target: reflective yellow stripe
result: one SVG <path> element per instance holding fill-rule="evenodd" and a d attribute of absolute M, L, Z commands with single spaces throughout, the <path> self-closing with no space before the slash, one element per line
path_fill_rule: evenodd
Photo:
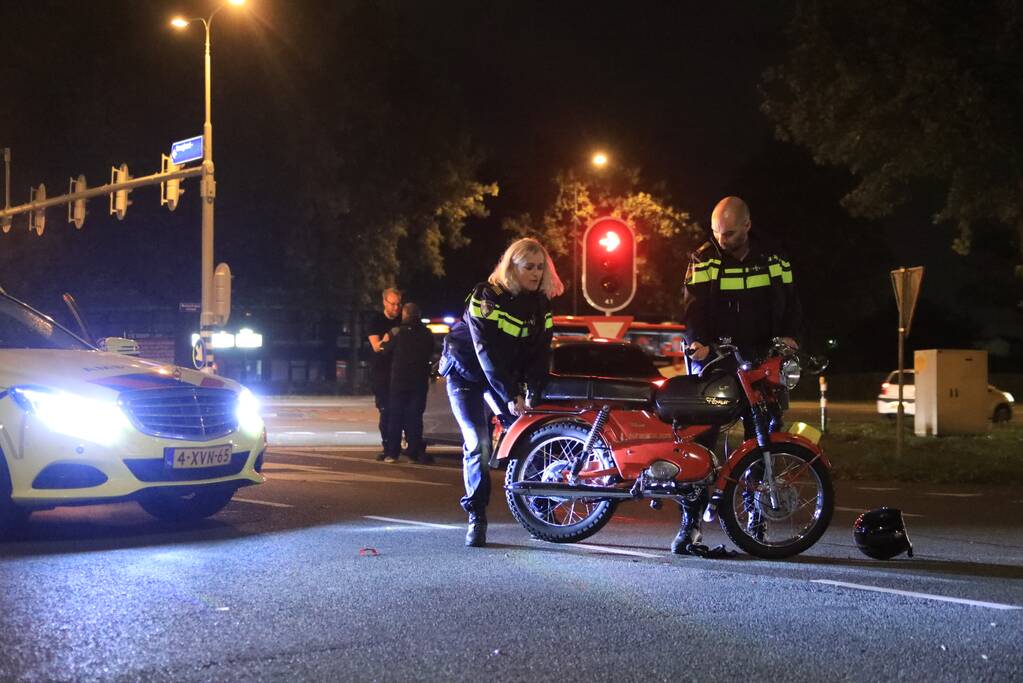
<path fill-rule="evenodd" d="M 793 276 L 791 271 L 783 271 L 782 276 L 782 282 L 785 284 L 791 284 L 793 281 Z"/>
<path fill-rule="evenodd" d="M 711 268 L 697 269 L 690 269 L 689 273 L 686 280 L 686 284 L 697 284 L 718 279 L 719 269 L 715 267 L 709 267 Z"/>
<path fill-rule="evenodd" d="M 720 280 L 720 290 L 740 290 L 744 289 L 744 279 L 740 277 L 722 277 Z"/>
<path fill-rule="evenodd" d="M 498 319 L 497 323 L 500 330 L 514 337 L 526 336 L 526 329 L 512 323 L 503 319 Z"/>
<path fill-rule="evenodd" d="M 752 276 L 746 279 L 746 288 L 750 289 L 755 288 L 770 286 L 770 276 L 767 274 L 763 274 Z"/>
<path fill-rule="evenodd" d="M 773 262 L 769 266 L 769 273 L 771 277 L 782 277 L 783 272 L 781 265 L 777 263 Z"/>
<path fill-rule="evenodd" d="M 545 322 L 544 327 L 545 330 L 553 328 L 553 321 L 551 313 L 547 313 L 545 318 Z"/>

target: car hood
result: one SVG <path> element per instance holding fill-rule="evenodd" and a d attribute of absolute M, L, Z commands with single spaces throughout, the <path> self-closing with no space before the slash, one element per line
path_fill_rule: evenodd
<path fill-rule="evenodd" d="M 207 375 L 193 370 L 113 353 L 84 350 L 8 349 L 0 351 L 0 388 L 5 389 L 20 385 L 30 385 L 50 388 L 88 396 L 109 396 L 132 390 L 197 386 L 212 388 L 223 388 L 239 391 L 241 385 L 231 380 Z"/>

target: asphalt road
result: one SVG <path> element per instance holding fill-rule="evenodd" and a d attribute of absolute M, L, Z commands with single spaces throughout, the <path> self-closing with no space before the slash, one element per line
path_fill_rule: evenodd
<path fill-rule="evenodd" d="M 34 515 L 23 537 L 0 544 L 0 680 L 248 681 L 253 680 L 426 681 L 449 680 L 1018 680 L 1023 672 L 1020 636 L 1023 631 L 1023 494 L 1013 490 L 864 483 L 838 484 L 836 519 L 822 541 L 794 561 L 770 562 L 743 556 L 717 561 L 673 556 L 666 550 L 677 526 L 677 512 L 629 502 L 606 528 L 583 545 L 556 545 L 533 541 L 511 518 L 499 494 L 492 503 L 489 548 L 463 548 L 463 517 L 457 505 L 461 484 L 457 452 L 440 452 L 436 466 L 377 463 L 373 446 L 275 447 L 267 457 L 267 484 L 242 490 L 224 512 L 203 523 L 180 527 L 150 520 L 135 504 L 56 510 Z M 885 502 L 907 511 L 916 557 L 883 562 L 866 559 L 853 545 L 850 526 L 856 513 Z M 716 525 L 706 530 L 710 543 L 727 542 Z"/>

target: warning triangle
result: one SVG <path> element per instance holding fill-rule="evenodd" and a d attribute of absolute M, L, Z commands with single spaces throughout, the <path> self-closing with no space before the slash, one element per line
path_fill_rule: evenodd
<path fill-rule="evenodd" d="M 599 318 L 594 318 L 587 320 L 592 336 L 600 338 L 613 339 L 622 339 L 633 319 L 632 316 L 606 316 Z"/>

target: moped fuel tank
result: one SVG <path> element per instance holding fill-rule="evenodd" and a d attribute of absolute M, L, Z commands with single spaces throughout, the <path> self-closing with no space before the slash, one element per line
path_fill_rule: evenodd
<path fill-rule="evenodd" d="M 659 418 L 667 423 L 696 424 L 707 425 L 728 423 L 740 416 L 745 401 L 742 389 L 737 379 L 732 373 L 723 370 L 709 372 L 702 375 L 686 375 L 670 378 L 656 392 L 654 396 L 655 409 Z"/>

